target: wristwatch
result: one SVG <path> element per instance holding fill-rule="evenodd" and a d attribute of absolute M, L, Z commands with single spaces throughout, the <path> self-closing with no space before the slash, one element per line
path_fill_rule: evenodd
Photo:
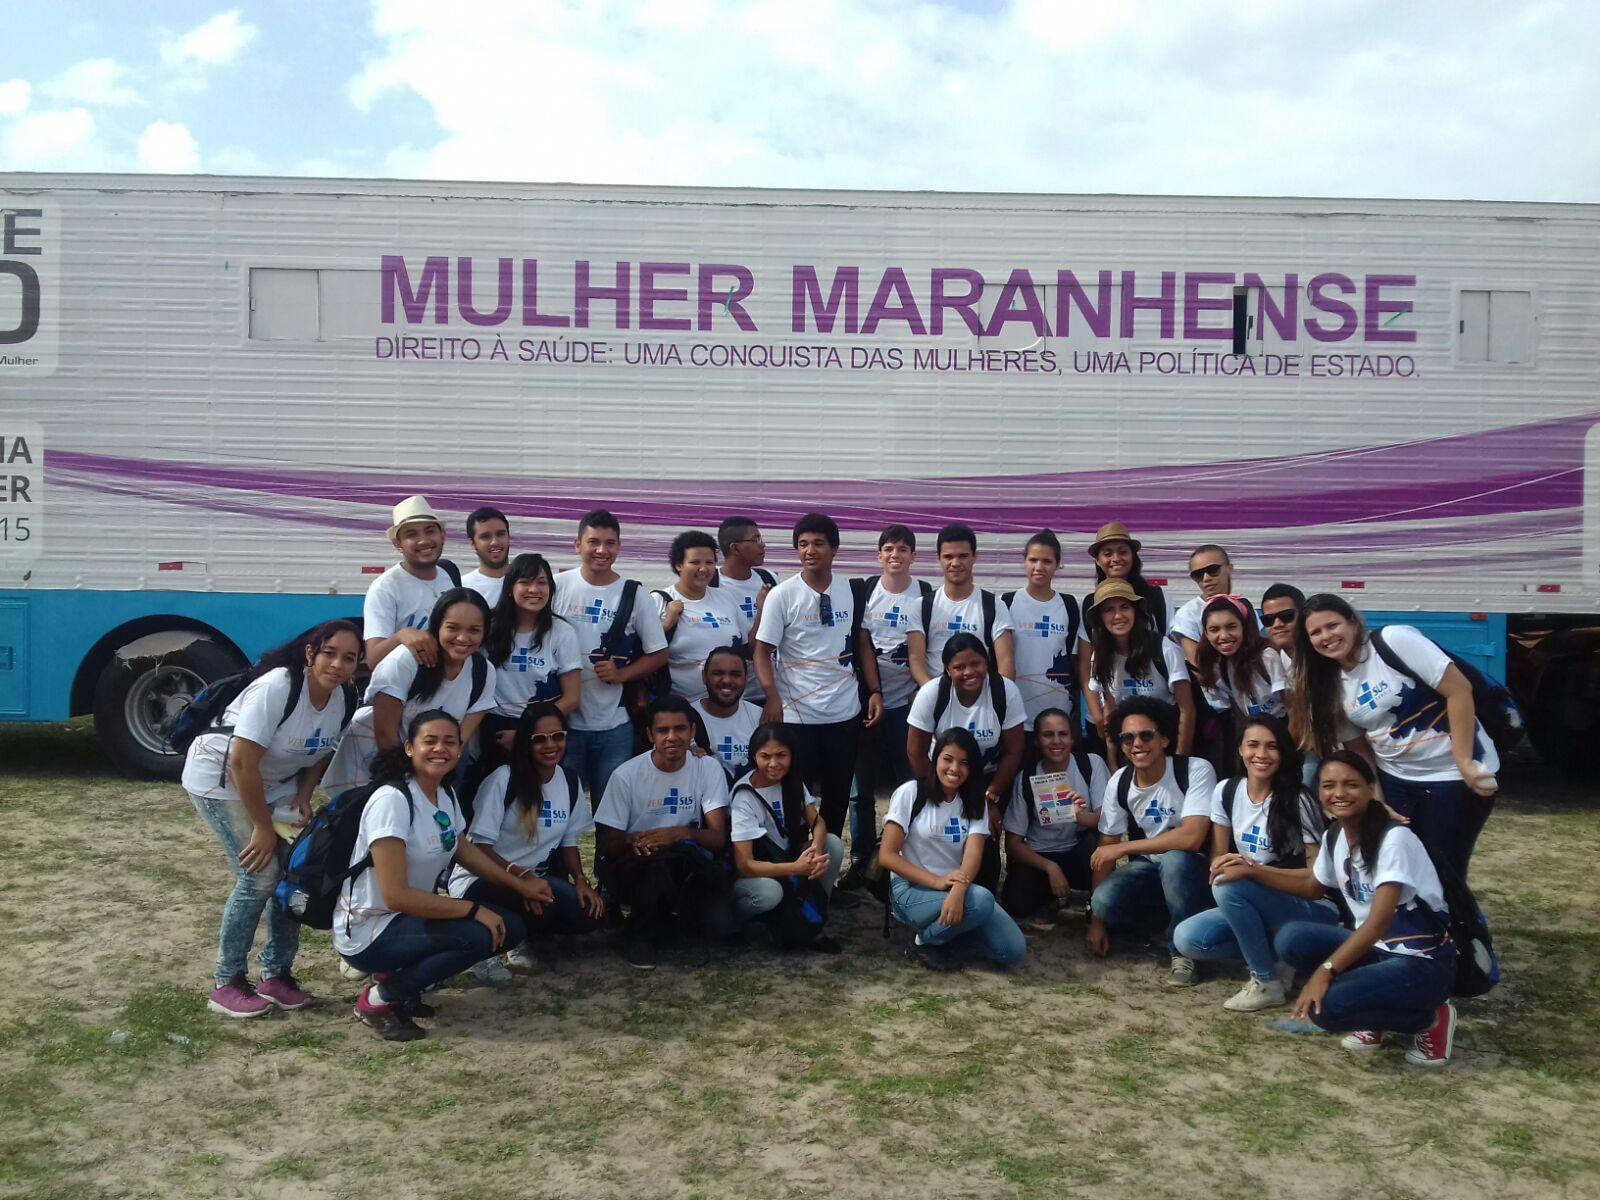
<path fill-rule="evenodd" d="M 1338 972 L 1331 960 L 1327 960 L 1320 965 L 1320 969 L 1326 969 L 1331 977 L 1335 977 Z"/>

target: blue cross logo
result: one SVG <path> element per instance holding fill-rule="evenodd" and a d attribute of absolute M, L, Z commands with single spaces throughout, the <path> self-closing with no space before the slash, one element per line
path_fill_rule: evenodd
<path fill-rule="evenodd" d="M 883 613 L 882 622 L 891 629 L 897 629 L 905 624 L 909 624 L 909 617 L 903 613 L 899 605 L 895 604 L 892 608 Z"/>
<path fill-rule="evenodd" d="M 557 815 L 554 811 L 550 801 L 547 797 L 542 800 L 539 819 L 540 825 L 547 829 L 552 828 Z M 564 811 L 560 816 L 565 817 Z"/>
<path fill-rule="evenodd" d="M 742 613 L 748 618 L 754 618 L 756 610 L 755 600 L 753 596 L 747 594 L 740 600 L 740 608 Z"/>
<path fill-rule="evenodd" d="M 718 628 L 722 624 L 716 614 L 708 611 L 702 614 L 700 619 L 702 623 L 714 630 Z"/>
<path fill-rule="evenodd" d="M 1375 889 L 1367 884 L 1356 871 L 1352 868 L 1350 872 L 1350 883 L 1349 892 L 1355 900 L 1365 903 L 1370 901 L 1374 895 Z"/>
<path fill-rule="evenodd" d="M 1065 626 L 1055 623 L 1048 615 L 1033 624 L 1032 628 L 1043 640 L 1057 634 L 1062 634 L 1066 632 Z"/>
<path fill-rule="evenodd" d="M 1255 824 L 1238 839 L 1240 845 L 1246 852 L 1255 857 L 1259 858 L 1270 848 L 1270 842 L 1263 832 L 1259 824 Z"/>
<path fill-rule="evenodd" d="M 1142 815 L 1145 821 L 1152 824 L 1164 824 L 1168 814 L 1161 804 L 1159 798 L 1152 797 Z"/>
<path fill-rule="evenodd" d="M 716 745 L 715 750 L 719 758 L 731 765 L 735 760 L 736 751 L 745 748 L 736 742 L 731 735 L 724 735 Z"/>
<path fill-rule="evenodd" d="M 682 795 L 677 787 L 672 787 L 663 798 L 663 805 L 671 814 L 676 815 L 680 808 L 686 808 L 694 804 L 694 797 Z"/>
<path fill-rule="evenodd" d="M 583 614 L 591 624 L 598 624 L 603 614 L 603 607 L 601 599 L 597 598 L 588 603 L 583 610 Z"/>
<path fill-rule="evenodd" d="M 305 743 L 305 753 L 309 756 L 313 756 L 320 750 L 332 744 L 332 739 L 324 739 L 319 724 L 314 730 L 312 734 L 307 737 Z"/>
<path fill-rule="evenodd" d="M 951 816 L 941 831 L 941 835 L 953 843 L 960 843 L 963 839 L 965 833 L 962 821 L 957 816 Z"/>
<path fill-rule="evenodd" d="M 525 673 L 532 669 L 536 662 L 534 658 L 530 647 L 519 647 L 509 658 L 508 663 L 513 670 L 520 673 Z M 542 659 L 539 659 L 537 664 L 542 666 Z"/>
<path fill-rule="evenodd" d="M 1356 702 L 1358 706 L 1377 709 L 1377 702 L 1369 682 L 1363 681 L 1356 695 Z"/>
<path fill-rule="evenodd" d="M 976 631 L 978 626 L 964 623 L 962 616 L 959 614 L 947 624 L 947 628 L 952 635 L 963 632 L 971 633 Z"/>
<path fill-rule="evenodd" d="M 428 625 L 431 613 L 427 612 L 417 614 L 413 614 L 405 618 L 402 624 L 404 628 L 426 629 Z"/>
<path fill-rule="evenodd" d="M 1128 675 L 1124 682 L 1124 689 L 1131 697 L 1147 693 L 1153 694 L 1155 689 L 1155 678 L 1136 678 Z"/>

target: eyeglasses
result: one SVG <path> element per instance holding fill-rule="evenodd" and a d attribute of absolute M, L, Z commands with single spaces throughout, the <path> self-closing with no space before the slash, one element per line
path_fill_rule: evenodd
<path fill-rule="evenodd" d="M 1264 627 L 1270 627 L 1280 624 L 1292 624 L 1296 619 L 1299 613 L 1293 608 L 1262 614 L 1262 623 Z"/>
<path fill-rule="evenodd" d="M 433 815 L 434 820 L 440 831 L 442 848 L 446 850 L 454 850 L 456 843 L 456 837 L 449 814 L 439 809 L 435 809 Z"/>
<path fill-rule="evenodd" d="M 819 597 L 819 619 L 822 624 L 831 628 L 835 625 L 835 616 L 830 595 L 822 592 Z"/>
<path fill-rule="evenodd" d="M 1196 583 L 1218 576 L 1223 569 L 1223 564 L 1213 564 L 1189 571 L 1189 577 Z"/>
<path fill-rule="evenodd" d="M 1152 743 L 1158 736 L 1156 731 L 1148 729 L 1120 732 L 1118 740 L 1123 746 L 1131 746 L 1136 743 L 1145 744 Z"/>
<path fill-rule="evenodd" d="M 564 745 L 567 741 L 569 733 L 565 730 L 548 733 L 535 733 L 531 735 L 530 741 L 533 746 L 541 746 L 547 744 Z"/>
<path fill-rule="evenodd" d="M 764 537 L 759 534 L 749 537 L 735 540 L 732 544 L 736 545 L 749 544 L 764 544 Z"/>

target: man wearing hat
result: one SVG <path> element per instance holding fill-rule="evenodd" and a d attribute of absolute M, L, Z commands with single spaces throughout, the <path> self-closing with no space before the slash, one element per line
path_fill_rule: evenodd
<path fill-rule="evenodd" d="M 371 585 L 364 601 L 363 618 L 367 666 L 372 667 L 398 647 L 405 646 L 424 667 L 433 664 L 439 648 L 427 628 L 436 599 L 460 581 L 451 563 L 440 558 L 444 543 L 444 526 L 424 495 L 412 495 L 394 506 L 388 536 L 401 556 L 401 561 L 383 572 Z"/>

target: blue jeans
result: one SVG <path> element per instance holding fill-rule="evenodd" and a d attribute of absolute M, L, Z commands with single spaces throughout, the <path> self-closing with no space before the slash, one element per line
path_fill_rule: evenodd
<path fill-rule="evenodd" d="M 1023 934 L 1009 915 L 998 905 L 992 892 L 980 885 L 973 885 L 966 891 L 962 919 L 955 927 L 940 923 L 940 910 L 947 897 L 946 891 L 921 887 L 894 875 L 891 879 L 892 910 L 896 919 L 919 934 L 923 944 L 950 945 L 952 949 L 982 955 L 1000 965 L 1014 964 L 1024 957 L 1026 946 Z"/>
<path fill-rule="evenodd" d="M 551 888 L 554 900 L 537 916 L 527 913 L 519 895 L 478 879 L 466 887 L 464 898 L 478 902 L 488 902 L 498 910 L 508 908 L 520 913 L 526 926 L 527 937 L 531 940 L 556 935 L 580 935 L 598 929 L 601 922 L 588 914 L 579 902 L 575 886 L 567 878 L 545 875 L 545 881 Z M 504 948 L 510 950 L 515 944 L 508 941 Z"/>
<path fill-rule="evenodd" d="M 1148 857 L 1128 859 L 1095 889 L 1091 898 L 1091 913 L 1112 930 L 1154 926 L 1166 917 L 1166 936 L 1169 953 L 1177 954 L 1173 935 L 1180 922 L 1211 906 L 1206 860 L 1200 853 L 1172 850 Z"/>
<path fill-rule="evenodd" d="M 731 889 L 731 927 L 737 928 L 778 908 L 783 896 L 784 885 L 781 880 L 769 877 L 740 877 L 733 882 Z M 820 881 L 824 893 L 831 894 L 842 865 L 844 851 L 842 841 L 837 835 L 830 833 L 825 836 L 825 845 L 829 860 L 828 868 Z"/>
<path fill-rule="evenodd" d="M 1423 843 L 1435 865 L 1451 867 L 1462 882 L 1466 881 L 1469 861 L 1477 840 L 1494 806 L 1494 798 L 1478 797 L 1463 781 L 1409 782 L 1379 771 L 1385 801 L 1397 812 L 1411 821 L 1411 829 Z"/>
<path fill-rule="evenodd" d="M 1318 1011 L 1310 1014 L 1315 1025 L 1332 1032 L 1391 1031 L 1414 1036 L 1432 1025 L 1437 1007 L 1449 998 L 1455 977 L 1455 957 L 1453 951 L 1435 959 L 1374 951 L 1333 980 Z M 1351 934 L 1338 926 L 1293 922 L 1281 928 L 1273 940 L 1278 958 L 1307 973 L 1319 967 Z"/>
<path fill-rule="evenodd" d="M 851 858 L 853 863 L 866 864 L 875 858 L 878 832 L 875 802 L 878 783 L 885 780 L 894 788 L 912 777 L 906 750 L 907 722 L 910 708 L 908 704 L 898 708 L 885 710 L 878 725 L 863 731 L 859 745 L 850 816 Z"/>
<path fill-rule="evenodd" d="M 190 793 L 191 802 L 218 839 L 234 877 L 234 885 L 223 909 L 215 974 L 217 986 L 225 986 L 235 975 L 246 974 L 250 950 L 265 909 L 268 939 L 259 956 L 261 978 L 271 978 L 290 973 L 298 951 L 300 927 L 272 902 L 272 894 L 285 869 L 290 845 L 278 838 L 276 860 L 257 872 L 246 872 L 237 859 L 249 840 L 254 829 L 242 801 L 232 793 L 208 798 Z"/>
<path fill-rule="evenodd" d="M 452 977 L 495 954 L 491 932 L 478 920 L 464 918 L 433 920 L 399 913 L 386 925 L 372 944 L 358 954 L 344 956 L 349 965 L 368 974 L 390 972 L 382 987 L 387 1001 L 419 999 L 425 989 Z M 496 911 L 505 923 L 505 938 L 501 949 L 510 949 L 525 940 L 527 930 L 520 912 L 494 905 L 483 905 Z"/>
<path fill-rule="evenodd" d="M 1293 921 L 1337 926 L 1340 914 L 1334 907 L 1281 892 L 1251 879 L 1213 885 L 1212 892 L 1218 907 L 1189 916 L 1173 933 L 1177 953 L 1193 959 L 1212 961 L 1237 961 L 1242 958 L 1256 981 L 1271 981 L 1277 960 L 1272 940 L 1277 931 Z"/>
<path fill-rule="evenodd" d="M 634 732 L 631 722 L 625 721 L 612 729 L 601 731 L 570 729 L 563 763 L 569 769 L 575 771 L 589 792 L 592 808 L 598 808 L 613 772 L 633 756 Z"/>

